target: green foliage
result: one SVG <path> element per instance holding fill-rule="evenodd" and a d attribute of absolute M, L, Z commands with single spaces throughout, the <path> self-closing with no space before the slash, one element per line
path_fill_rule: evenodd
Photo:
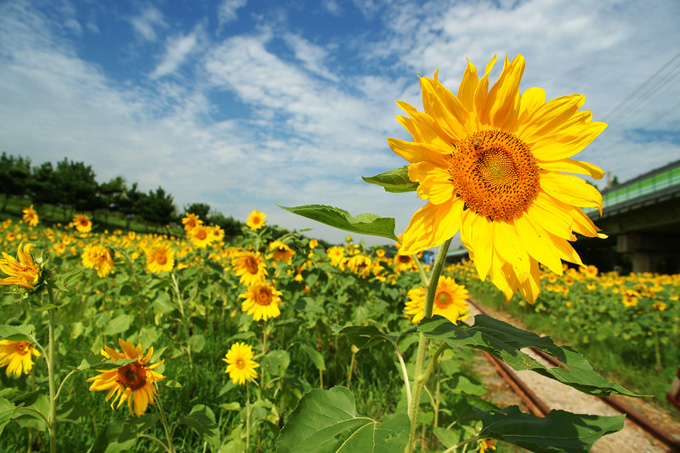
<path fill-rule="evenodd" d="M 335 387 L 329 390 L 313 390 L 301 399 L 296 409 L 291 415 L 276 444 L 279 453 L 361 452 L 377 452 L 385 453 L 403 451 L 408 440 L 409 418 L 404 414 L 392 414 L 380 423 L 368 417 L 358 415 L 353 394 L 344 387 Z"/>
<path fill-rule="evenodd" d="M 382 186 L 386 192 L 400 193 L 414 191 L 418 189 L 418 182 L 411 181 L 408 175 L 408 167 L 406 166 L 393 170 L 370 177 L 361 177 L 366 182 Z"/>
<path fill-rule="evenodd" d="M 393 218 L 385 218 L 369 213 L 360 214 L 356 217 L 352 216 L 346 211 L 335 207 L 323 205 L 307 205 L 295 207 L 281 207 L 292 213 L 300 215 L 336 228 L 355 233 L 379 236 L 395 240 L 399 240 L 394 232 L 395 228 L 395 223 Z"/>

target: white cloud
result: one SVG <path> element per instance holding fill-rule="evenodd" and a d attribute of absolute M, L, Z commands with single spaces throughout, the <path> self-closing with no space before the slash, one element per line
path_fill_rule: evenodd
<path fill-rule="evenodd" d="M 339 80 L 337 76 L 330 71 L 325 67 L 324 62 L 328 54 L 327 50 L 306 40 L 298 35 L 288 34 L 283 38 L 293 50 L 295 54 L 295 58 L 300 61 L 305 69 L 315 74 L 335 82 Z"/>
<path fill-rule="evenodd" d="M 195 51 L 199 41 L 198 36 L 200 32 L 200 28 L 187 35 L 179 34 L 179 35 L 167 38 L 165 53 L 164 57 L 151 74 L 151 78 L 158 78 L 175 72 L 186 60 L 192 51 Z"/>
<path fill-rule="evenodd" d="M 226 23 L 234 21 L 238 18 L 237 10 L 245 6 L 248 0 L 223 0 L 218 9 L 218 19 L 220 26 Z"/>
<path fill-rule="evenodd" d="M 156 41 L 158 37 L 157 38 L 156 28 L 167 28 L 168 26 L 164 19 L 163 14 L 159 9 L 153 6 L 149 5 L 139 15 L 129 18 L 129 21 L 133 27 L 134 30 L 144 39 L 148 41 Z"/>

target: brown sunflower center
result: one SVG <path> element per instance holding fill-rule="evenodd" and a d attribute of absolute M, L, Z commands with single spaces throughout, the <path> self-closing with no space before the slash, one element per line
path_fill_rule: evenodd
<path fill-rule="evenodd" d="M 118 383 L 131 389 L 134 391 L 143 387 L 146 383 L 146 372 L 143 366 L 138 362 L 134 362 L 118 369 Z"/>
<path fill-rule="evenodd" d="M 272 294 L 269 288 L 263 287 L 257 290 L 257 295 L 255 301 L 258 305 L 267 306 L 271 304 L 272 300 Z"/>
<path fill-rule="evenodd" d="M 536 160 L 527 145 L 514 135 L 503 131 L 486 130 L 473 133 L 457 145 L 458 152 L 452 155 L 449 169 L 450 179 L 467 208 L 491 220 L 509 221 L 519 217 L 526 212 L 540 190 L 539 170 Z"/>
<path fill-rule="evenodd" d="M 447 307 L 452 302 L 452 298 L 449 293 L 445 292 L 443 292 L 436 295 L 436 297 L 435 302 L 438 308 L 443 309 Z"/>
<path fill-rule="evenodd" d="M 205 240 L 207 237 L 207 233 L 205 230 L 201 229 L 196 234 L 196 238 L 200 240 Z"/>
<path fill-rule="evenodd" d="M 254 275 L 258 273 L 259 268 L 257 260 L 253 257 L 252 256 L 248 256 L 245 260 L 244 266 L 245 268 L 248 272 L 249 273 Z"/>
<path fill-rule="evenodd" d="M 236 362 L 236 364 L 237 368 L 242 369 L 245 367 L 245 361 L 241 358 L 239 358 Z"/>
<path fill-rule="evenodd" d="M 409 264 L 411 261 L 411 257 L 407 255 L 398 255 L 398 262 L 402 264 Z"/>
<path fill-rule="evenodd" d="M 157 256 L 156 261 L 159 265 L 163 265 L 167 264 L 168 260 L 168 258 L 166 254 L 164 253 L 159 253 Z"/>
<path fill-rule="evenodd" d="M 28 343 L 24 341 L 19 341 L 16 345 L 16 350 L 18 354 L 23 355 L 27 354 L 29 352 Z"/>

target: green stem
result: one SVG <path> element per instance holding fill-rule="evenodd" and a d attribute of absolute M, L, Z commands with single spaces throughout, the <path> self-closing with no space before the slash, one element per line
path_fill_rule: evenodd
<path fill-rule="evenodd" d="M 68 378 L 80 371 L 81 370 L 73 370 L 63 379 L 57 391 L 55 396 L 55 400 L 57 400 L 58 399 L 62 389 L 64 385 Z"/>
<path fill-rule="evenodd" d="M 347 381 L 347 388 L 350 389 L 351 381 L 354 367 L 356 358 L 356 353 L 352 351 L 352 355 L 348 374 Z"/>
<path fill-rule="evenodd" d="M 56 401 L 55 368 L 55 327 L 56 323 L 55 318 L 55 308 L 48 309 L 49 318 L 48 349 L 48 377 L 50 410 L 48 419 L 49 421 L 48 425 L 49 437 L 50 453 L 56 453 L 56 425 L 57 421 L 56 412 Z M 52 288 L 47 284 L 48 295 L 51 304 L 56 305 Z"/>
<path fill-rule="evenodd" d="M 147 438 L 155 441 L 161 445 L 165 450 L 166 451 L 170 453 L 171 451 L 162 441 L 157 438 L 153 436 L 144 434 L 140 434 L 139 437 L 142 438 Z"/>
<path fill-rule="evenodd" d="M 169 429 L 167 418 L 163 409 L 161 401 L 159 397 L 155 394 L 154 398 L 158 407 L 161 420 L 167 440 L 167 444 L 166 449 L 169 453 L 175 453 L 175 450 L 172 444 L 172 435 Z M 158 441 L 162 444 L 163 446 L 162 442 Z"/>
<path fill-rule="evenodd" d="M 246 383 L 246 453 L 250 452 L 249 451 L 250 429 L 250 420 L 251 410 L 250 401 L 249 383 Z"/>
<path fill-rule="evenodd" d="M 433 366 L 431 362 L 425 375 L 423 370 L 428 346 L 428 339 L 420 332 L 415 367 L 414 382 L 411 401 L 409 407 L 408 414 L 411 421 L 411 427 L 408 445 L 405 451 L 409 453 L 414 452 L 417 424 L 418 411 L 424 385 L 432 370 Z M 438 283 L 445 261 L 447 252 L 450 245 L 451 239 L 447 239 L 440 247 L 439 251 L 426 292 L 426 297 L 423 315 L 423 320 L 432 316 L 434 300 Z"/>

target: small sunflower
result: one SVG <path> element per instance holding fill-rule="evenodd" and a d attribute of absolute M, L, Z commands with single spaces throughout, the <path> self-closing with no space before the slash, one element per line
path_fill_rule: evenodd
<path fill-rule="evenodd" d="M 150 249 L 147 249 L 146 254 L 146 266 L 148 271 L 152 273 L 169 272 L 173 269 L 175 261 L 175 255 L 172 249 L 164 245 L 158 245 Z"/>
<path fill-rule="evenodd" d="M 3 252 L 3 258 L 0 258 L 0 270 L 10 277 L 0 279 L 0 285 L 16 285 L 27 290 L 33 290 L 39 285 L 42 271 L 41 267 L 33 258 L 30 253 L 32 246 L 29 242 L 23 245 L 23 241 L 18 247 L 17 256 L 17 260 Z"/>
<path fill-rule="evenodd" d="M 258 377 L 258 374 L 255 368 L 259 367 L 259 364 L 253 360 L 254 354 L 251 346 L 242 342 L 238 342 L 233 344 L 225 356 L 222 360 L 228 364 L 225 373 L 228 373 L 234 384 L 242 385 Z"/>
<path fill-rule="evenodd" d="M 232 267 L 235 273 L 235 275 L 240 277 L 240 283 L 244 284 L 249 286 L 264 280 L 268 273 L 266 269 L 266 263 L 261 258 L 260 253 L 244 252 L 239 252 L 232 260 Z"/>
<path fill-rule="evenodd" d="M 268 256 L 269 259 L 272 259 L 277 262 L 289 262 L 296 253 L 290 247 L 281 241 L 276 240 L 269 243 L 269 251 L 271 252 Z"/>
<path fill-rule="evenodd" d="M 137 347 L 119 338 L 119 345 L 123 349 L 122 353 L 114 349 L 105 346 L 100 352 L 105 358 L 114 361 L 121 359 L 138 359 L 126 365 L 112 370 L 97 370 L 100 374 L 87 380 L 92 382 L 89 391 L 98 391 L 109 390 L 105 400 L 108 401 L 113 397 L 111 404 L 111 409 L 118 399 L 117 409 L 127 400 L 130 413 L 139 417 L 144 414 L 149 404 L 154 405 L 153 397 L 157 394 L 154 383 L 161 381 L 166 377 L 152 370 L 161 365 L 164 361 L 148 366 L 147 365 L 153 354 L 153 346 L 149 350 L 145 357 L 140 343 Z"/>
<path fill-rule="evenodd" d="M 75 228 L 78 232 L 83 233 L 89 233 L 92 228 L 92 222 L 86 215 L 82 214 L 76 214 L 72 221 L 69 225 Z"/>
<path fill-rule="evenodd" d="M 22 341 L 0 340 L 0 367 L 7 367 L 6 373 L 8 376 L 12 373 L 18 378 L 22 372 L 27 375 L 35 364 L 32 360 L 32 356 L 40 356 L 39 352 L 30 342 Z"/>
<path fill-rule="evenodd" d="M 417 194 L 428 203 L 414 214 L 404 234 L 400 253 L 412 254 L 441 244 L 459 232 L 482 281 L 488 277 L 510 299 L 517 288 L 529 302 L 534 302 L 540 290 L 539 263 L 561 275 L 561 260 L 583 264 L 569 242 L 576 239 L 575 234 L 605 238 L 580 207 L 602 208 L 602 197 L 596 188 L 570 173 L 586 174 L 599 179 L 605 174 L 599 167 L 570 158 L 586 147 L 607 125 L 592 121 L 591 111 L 579 111 L 585 100 L 583 95 L 565 96 L 546 102 L 544 89 L 531 88 L 520 94 L 519 87 L 525 64 L 521 54 L 511 62 L 506 58 L 498 81 L 489 89 L 489 76 L 496 57 L 487 66 L 481 79 L 474 65 L 469 61 L 456 96 L 444 87 L 437 78 L 421 77 L 424 113 L 403 102 L 398 104 L 409 116 L 397 118 L 413 137 L 413 142 L 389 138 L 389 144 L 393 151 L 410 162 L 408 172 L 410 180 L 419 182 Z"/>
<path fill-rule="evenodd" d="M 33 208 L 33 207 L 32 203 L 28 208 L 24 208 L 22 211 L 23 213 L 22 220 L 27 223 L 31 226 L 37 226 L 39 222 L 39 217 L 38 215 Z"/>
<path fill-rule="evenodd" d="M 279 297 L 283 294 L 273 286 L 265 282 L 258 282 L 248 287 L 247 292 L 238 296 L 245 299 L 242 303 L 242 311 L 253 316 L 254 321 L 264 320 L 265 322 L 269 318 L 274 318 L 280 315 L 279 305 L 283 303 Z"/>
<path fill-rule="evenodd" d="M 203 225 L 198 225 L 193 228 L 187 232 L 187 234 L 193 246 L 199 248 L 204 248 L 214 241 L 214 237 L 211 233 L 211 228 Z"/>
<path fill-rule="evenodd" d="M 182 219 L 182 223 L 184 227 L 187 232 L 199 225 L 203 225 L 203 221 L 196 215 L 192 213 L 186 213 L 185 217 Z"/>
<path fill-rule="evenodd" d="M 433 307 L 433 315 L 439 315 L 445 317 L 455 324 L 459 321 L 463 321 L 469 317 L 469 310 L 466 300 L 468 296 L 468 292 L 463 285 L 457 285 L 452 277 L 444 277 L 440 279 L 435 295 Z M 423 315 L 426 293 L 425 287 L 410 289 L 406 296 L 411 300 L 405 304 L 405 314 L 412 316 L 411 322 L 416 325 L 423 319 Z"/>
<path fill-rule="evenodd" d="M 395 270 L 399 273 L 407 271 L 416 271 L 417 267 L 412 257 L 409 255 L 396 254 L 394 258 Z"/>
<path fill-rule="evenodd" d="M 254 231 L 264 227 L 265 223 L 266 214 L 256 210 L 253 210 L 248 216 L 246 224 L 250 229 Z"/>
<path fill-rule="evenodd" d="M 369 257 L 362 254 L 358 254 L 351 257 L 348 261 L 347 266 L 350 270 L 353 273 L 360 277 L 364 278 L 369 276 L 371 271 L 371 260 Z"/>
<path fill-rule="evenodd" d="M 114 261 L 112 252 L 106 247 L 99 245 L 87 244 L 84 249 L 81 257 L 83 266 L 95 269 L 99 277 L 104 277 L 113 271 Z"/>

